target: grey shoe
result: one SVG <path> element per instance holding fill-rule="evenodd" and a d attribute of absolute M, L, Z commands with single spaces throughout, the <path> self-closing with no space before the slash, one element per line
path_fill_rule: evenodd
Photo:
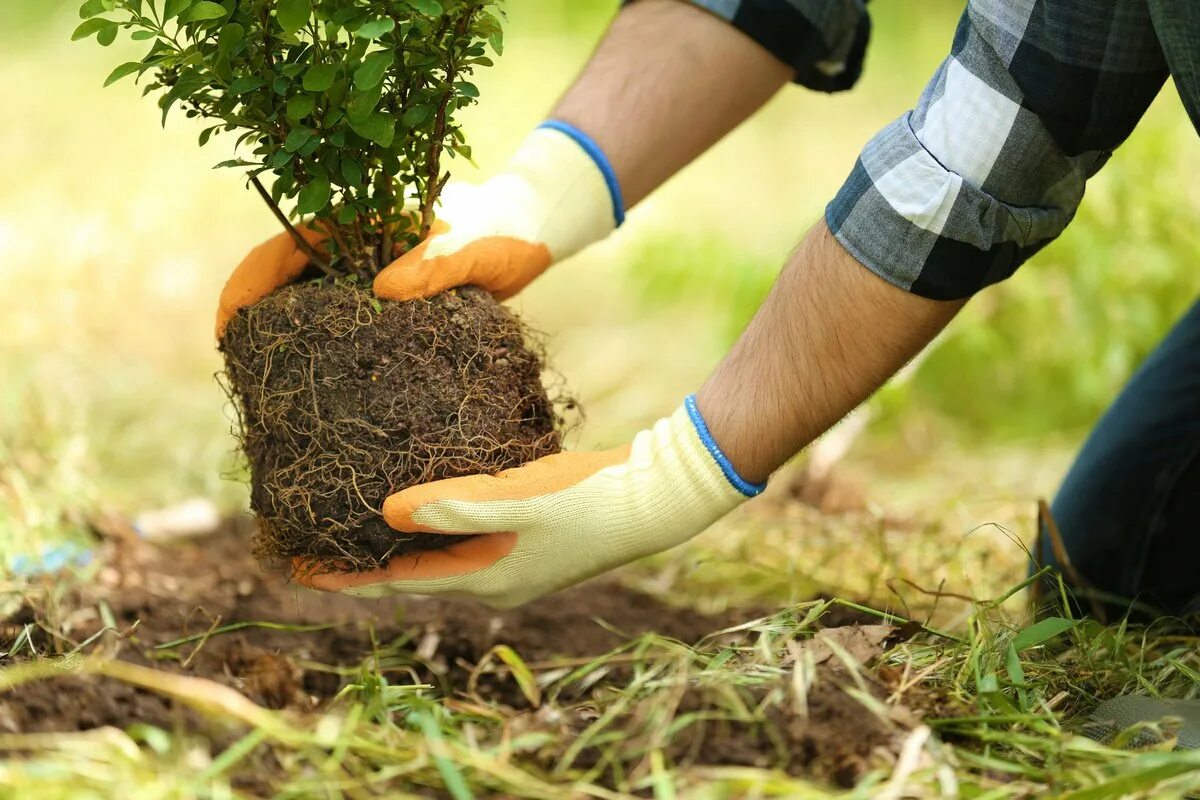
<path fill-rule="evenodd" d="M 1094 710 L 1083 727 L 1082 733 L 1099 742 L 1137 749 L 1161 744 L 1174 735 L 1177 749 L 1200 749 L 1200 700 L 1173 700 L 1126 694 L 1104 702 Z"/>

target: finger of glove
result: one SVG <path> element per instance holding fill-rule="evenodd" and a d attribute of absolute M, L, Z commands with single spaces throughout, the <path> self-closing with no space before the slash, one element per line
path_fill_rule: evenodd
<path fill-rule="evenodd" d="M 513 296 L 549 267 L 553 257 L 545 245 L 507 236 L 494 236 L 456 241 L 453 233 L 432 237 L 391 264 L 376 277 L 373 288 L 377 297 L 399 301 L 426 298 L 458 286 L 473 285 L 484 289 L 501 301 Z"/>
<path fill-rule="evenodd" d="M 384 568 L 364 572 L 344 571 L 320 571 L 319 566 L 311 560 L 298 558 L 293 561 L 293 577 L 298 583 L 323 591 L 340 592 L 383 584 L 394 584 L 398 582 L 411 582 L 414 587 L 422 583 L 467 575 L 489 567 L 510 553 L 516 543 L 516 536 L 510 532 L 473 537 L 443 549 L 393 557 Z M 409 593 L 427 593 L 418 588 L 412 588 Z"/>
<path fill-rule="evenodd" d="M 520 504 L 573 487 L 605 468 L 624 462 L 628 458 L 629 446 L 607 451 L 555 454 L 492 476 L 483 475 L 443 480 L 410 488 L 387 497 L 383 509 L 384 520 L 398 531 L 461 534 L 491 533 L 512 530 L 514 511 L 521 511 Z M 502 509 L 504 518 L 496 516 Z"/>
<path fill-rule="evenodd" d="M 226 283 L 220 295 L 216 324 L 216 336 L 220 340 L 226 326 L 239 309 L 254 304 L 278 288 L 296 279 L 308 264 L 309 258 L 298 246 L 289 233 L 283 232 L 255 247 L 239 264 Z M 297 232 L 313 247 L 319 246 L 327 239 L 325 234 L 307 227 L 300 227 Z"/>

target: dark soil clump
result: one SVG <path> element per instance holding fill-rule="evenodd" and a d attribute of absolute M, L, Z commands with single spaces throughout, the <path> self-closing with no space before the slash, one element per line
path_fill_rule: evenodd
<path fill-rule="evenodd" d="M 391 556 L 446 547 L 452 536 L 396 534 L 379 513 L 387 495 L 418 483 L 482 473 L 493 474 L 560 451 L 556 414 L 541 381 L 542 360 L 528 345 L 523 325 L 484 291 L 465 287 L 428 299 L 402 303 L 381 302 L 356 284 L 325 281 L 287 286 L 239 313 L 229 324 L 222 341 L 231 393 L 239 410 L 243 445 L 252 475 L 251 505 L 260 522 L 252 547 L 261 558 L 311 557 L 320 569 L 361 570 L 383 567 Z"/>

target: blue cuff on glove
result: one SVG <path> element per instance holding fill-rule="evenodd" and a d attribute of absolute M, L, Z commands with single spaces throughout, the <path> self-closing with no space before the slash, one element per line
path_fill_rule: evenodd
<path fill-rule="evenodd" d="M 739 492 L 748 497 L 754 497 L 762 493 L 767 486 L 766 482 L 758 484 L 752 483 L 741 477 L 717 444 L 711 434 L 697 407 L 695 395 L 690 395 L 685 398 L 685 407 L 699 437 L 720 468 L 727 479 Z"/>
<path fill-rule="evenodd" d="M 620 186 L 611 164 L 600 146 L 588 135 L 574 126 L 562 121 L 550 119 L 538 127 L 559 131 L 574 140 L 589 156 L 601 172 L 609 191 L 613 206 L 615 225 L 619 228 L 625 219 L 625 207 Z"/>

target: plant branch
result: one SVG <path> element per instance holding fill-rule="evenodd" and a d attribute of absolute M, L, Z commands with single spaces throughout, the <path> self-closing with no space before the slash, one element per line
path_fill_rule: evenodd
<path fill-rule="evenodd" d="M 432 229 L 435 206 L 445 182 L 441 176 L 440 163 L 446 131 L 446 124 L 448 108 L 456 93 L 454 83 L 457 73 L 454 44 L 456 39 L 465 34 L 473 17 L 478 9 L 477 5 L 465 11 L 455 27 L 448 52 L 448 60 L 446 68 L 446 79 L 447 89 L 438 107 L 427 165 L 427 192 L 422 204 L 421 213 L 421 226 L 418 240 L 424 240 Z"/>
<path fill-rule="evenodd" d="M 251 177 L 251 182 L 277 219 L 286 229 L 302 252 L 309 256 L 310 260 L 314 263 L 327 275 L 333 277 L 338 277 L 338 274 L 313 246 L 308 242 L 290 222 L 266 189 L 256 175 Z"/>

